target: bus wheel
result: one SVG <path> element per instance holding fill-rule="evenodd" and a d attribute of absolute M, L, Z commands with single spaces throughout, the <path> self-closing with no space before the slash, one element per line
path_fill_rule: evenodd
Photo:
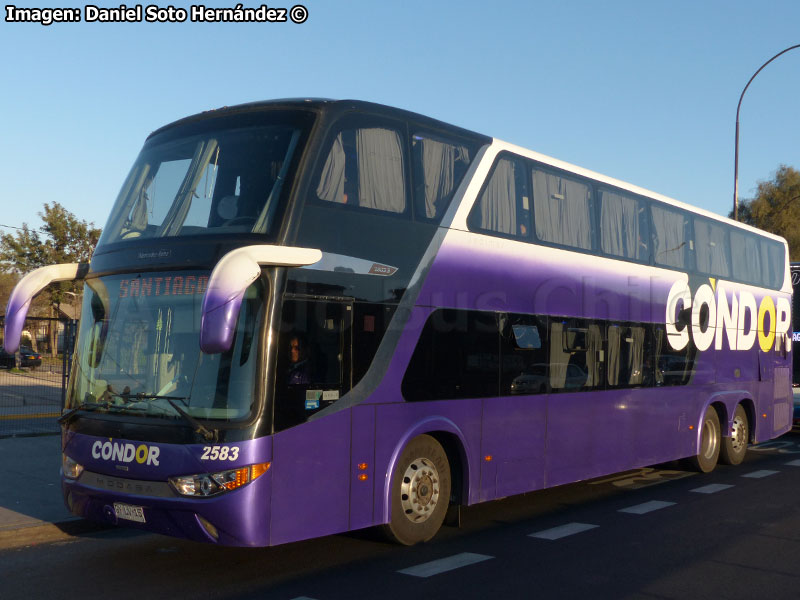
<path fill-rule="evenodd" d="M 693 468 L 701 472 L 706 473 L 711 472 L 716 466 L 720 453 L 720 443 L 721 435 L 719 419 L 715 409 L 709 405 L 704 416 L 701 427 L 701 435 L 699 453 L 690 459 Z"/>
<path fill-rule="evenodd" d="M 412 440 L 403 451 L 396 465 L 391 488 L 390 522 L 383 527 L 389 538 L 404 545 L 411 545 L 431 539 L 438 531 L 445 517 L 449 502 L 451 485 L 450 469 L 446 454 L 442 447 L 432 436 L 420 435 Z"/>
<path fill-rule="evenodd" d="M 741 405 L 737 405 L 734 416 L 731 436 L 723 438 L 720 455 L 720 459 L 724 464 L 733 465 L 739 465 L 743 460 L 747 449 L 749 438 L 749 426 L 747 417 L 744 409 Z"/>

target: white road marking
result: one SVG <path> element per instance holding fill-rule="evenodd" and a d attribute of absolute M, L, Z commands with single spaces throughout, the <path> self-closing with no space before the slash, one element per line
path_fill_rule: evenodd
<path fill-rule="evenodd" d="M 473 564 L 494 558 L 494 557 L 485 555 L 470 553 L 462 553 L 453 556 L 433 561 L 398 571 L 399 573 L 418 577 L 425 578 Z"/>
<path fill-rule="evenodd" d="M 706 494 L 710 494 L 725 490 L 734 487 L 733 485 L 723 484 L 711 484 L 704 486 L 690 490 L 692 492 Z"/>
<path fill-rule="evenodd" d="M 793 460 L 789 462 L 785 463 L 788 466 L 800 466 L 800 459 L 796 459 L 798 460 Z"/>
<path fill-rule="evenodd" d="M 529 537 L 551 540 L 556 540 L 598 527 L 598 525 L 573 522 L 565 525 L 530 534 Z"/>
<path fill-rule="evenodd" d="M 759 479 L 762 478 L 779 473 L 779 471 L 769 470 L 758 470 L 760 471 L 755 471 L 741 476 L 747 478 Z"/>
<path fill-rule="evenodd" d="M 645 503 L 619 510 L 618 512 L 620 512 L 640 515 L 671 506 L 675 504 L 674 502 L 656 501 L 651 501 Z"/>

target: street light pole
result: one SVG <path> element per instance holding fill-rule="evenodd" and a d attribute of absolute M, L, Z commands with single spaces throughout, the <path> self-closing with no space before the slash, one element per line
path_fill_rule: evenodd
<path fill-rule="evenodd" d="M 798 44 L 787 48 L 775 55 L 763 64 L 753 75 L 749 80 L 741 93 L 737 107 L 736 116 L 735 139 L 735 161 L 733 211 L 733 216 L 734 220 L 738 220 L 738 166 L 739 144 L 739 113 L 744 95 L 754 78 L 771 62 L 783 54 L 793 49 L 800 48 L 800 44 Z"/>

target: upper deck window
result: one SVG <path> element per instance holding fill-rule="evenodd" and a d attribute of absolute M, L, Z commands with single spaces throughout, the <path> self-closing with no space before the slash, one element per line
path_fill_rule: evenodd
<path fill-rule="evenodd" d="M 688 216 L 682 211 L 653 203 L 651 207 L 652 219 L 654 228 L 653 235 L 655 262 L 659 265 L 678 268 L 683 270 L 687 268 L 687 246 L 689 242 L 687 233 L 688 225 Z"/>
<path fill-rule="evenodd" d="M 298 146 L 302 131 L 290 123 L 209 130 L 181 135 L 180 131 L 170 130 L 149 140 L 137 159 L 121 191 L 100 241 L 100 245 L 137 239 L 207 234 L 225 234 L 251 232 L 269 234 L 275 232 L 284 192 L 288 190 L 287 179 L 291 180 L 290 165 L 300 152 Z"/>
<path fill-rule="evenodd" d="M 403 148 L 400 134 L 392 129 L 381 127 L 365 127 L 341 130 L 332 140 L 316 189 L 316 196 L 323 201 L 394 213 L 405 213 L 407 208 Z"/>
<path fill-rule="evenodd" d="M 470 227 L 507 236 L 526 238 L 530 236 L 531 210 L 525 175 L 525 166 L 517 159 L 505 157 L 498 159 L 489 178 L 472 210 L 469 219 Z"/>
<path fill-rule="evenodd" d="M 412 157 L 414 168 L 416 215 L 421 218 L 439 221 L 449 205 L 455 191 L 464 176 L 474 153 L 466 145 L 446 141 L 423 134 L 415 134 L 412 138 Z"/>
<path fill-rule="evenodd" d="M 776 241 L 762 238 L 761 241 L 761 255 L 763 279 L 763 285 L 775 288 L 779 288 L 784 280 L 785 258 L 785 250 L 783 245 Z"/>
<path fill-rule="evenodd" d="M 741 281 L 750 282 L 761 282 L 760 247 L 759 238 L 750 233 L 736 229 L 732 229 L 730 233 L 733 271 L 733 277 Z"/>
<path fill-rule="evenodd" d="M 536 231 L 537 237 L 543 241 L 588 250 L 592 249 L 591 189 L 585 182 L 566 177 L 560 174 L 551 173 L 534 169 L 532 177 Z"/>
<path fill-rule="evenodd" d="M 696 249 L 697 271 L 723 277 L 729 277 L 731 269 L 728 254 L 729 242 L 727 238 L 727 230 L 722 224 L 695 217 L 694 226 Z"/>
<path fill-rule="evenodd" d="M 603 189 L 599 192 L 600 202 L 600 242 L 602 251 L 610 255 L 638 261 L 649 261 L 648 232 L 648 220 L 647 203 L 635 196 L 621 192 Z"/>

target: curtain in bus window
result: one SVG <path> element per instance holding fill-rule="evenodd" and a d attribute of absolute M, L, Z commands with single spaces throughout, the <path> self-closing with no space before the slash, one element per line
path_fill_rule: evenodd
<path fill-rule="evenodd" d="M 497 162 L 491 178 L 479 199 L 480 211 L 479 228 L 509 235 L 513 235 L 517 232 L 516 221 L 516 196 L 515 169 L 516 165 L 512 160 L 502 159 Z"/>
<path fill-rule="evenodd" d="M 620 357 L 620 350 L 621 328 L 617 325 L 609 325 L 607 329 L 608 345 L 607 378 L 609 386 L 617 386 L 619 381 Z"/>
<path fill-rule="evenodd" d="M 564 324 L 560 322 L 551 322 L 550 333 L 550 385 L 551 389 L 560 389 L 565 386 L 566 376 L 570 357 L 570 353 L 565 351 L 563 341 Z"/>
<path fill-rule="evenodd" d="M 388 212 L 401 213 L 405 211 L 405 195 L 402 152 L 400 138 L 396 131 L 378 128 L 359 129 L 356 136 L 359 174 L 359 206 Z"/>
<path fill-rule="evenodd" d="M 644 349 L 646 332 L 644 327 L 638 326 L 630 327 L 622 325 L 609 325 L 607 330 L 608 340 L 608 350 L 607 379 L 609 386 L 615 387 L 620 386 L 624 387 L 641 385 L 644 383 L 645 373 Z M 648 378 L 653 374 L 648 373 Z"/>
<path fill-rule="evenodd" d="M 685 250 L 686 240 L 684 223 L 686 219 L 682 213 L 664 209 L 654 204 L 651 207 L 654 230 L 654 241 L 655 263 L 662 265 L 685 269 Z"/>
<path fill-rule="evenodd" d="M 761 255 L 762 265 L 763 285 L 771 287 L 779 287 L 784 277 L 784 260 L 785 254 L 783 245 L 772 240 L 761 239 Z"/>
<path fill-rule="evenodd" d="M 540 171 L 533 171 L 534 218 L 537 236 L 543 241 L 585 249 L 591 249 L 590 188 L 585 184 Z"/>
<path fill-rule="evenodd" d="M 644 327 L 630 327 L 627 332 L 627 336 L 623 341 L 629 344 L 628 359 L 627 370 L 628 368 L 627 379 L 628 385 L 641 385 L 643 381 L 643 367 L 645 331 Z"/>
<path fill-rule="evenodd" d="M 603 340 L 600 325 L 593 324 L 588 327 L 587 335 L 586 362 L 588 375 L 585 386 L 590 388 L 599 387 L 604 387 L 601 377 L 603 360 L 602 349 L 602 344 Z"/>
<path fill-rule="evenodd" d="M 455 166 L 456 160 L 462 160 L 469 163 L 467 148 L 459 147 L 429 139 L 420 138 L 415 140 L 414 152 L 421 152 L 421 157 L 424 185 L 424 201 L 425 217 L 430 218 L 442 217 L 445 201 L 453 191 L 455 180 Z"/>
<path fill-rule="evenodd" d="M 634 198 L 607 191 L 602 191 L 600 196 L 601 206 L 600 232 L 602 249 L 605 253 L 626 258 L 637 259 L 643 258 L 642 237 L 640 233 L 638 203 Z"/>
<path fill-rule="evenodd" d="M 761 285 L 761 268 L 760 247 L 758 238 L 751 234 L 733 229 L 730 233 L 733 276 L 736 280 Z"/>
<path fill-rule="evenodd" d="M 702 272 L 717 276 L 730 277 L 730 268 L 727 255 L 727 244 L 724 226 L 695 217 L 694 221 L 697 269 Z"/>
<path fill-rule="evenodd" d="M 319 198 L 326 201 L 340 203 L 344 201 L 345 159 L 345 153 L 342 140 L 342 135 L 341 133 L 335 138 L 325 163 L 316 193 Z"/>

